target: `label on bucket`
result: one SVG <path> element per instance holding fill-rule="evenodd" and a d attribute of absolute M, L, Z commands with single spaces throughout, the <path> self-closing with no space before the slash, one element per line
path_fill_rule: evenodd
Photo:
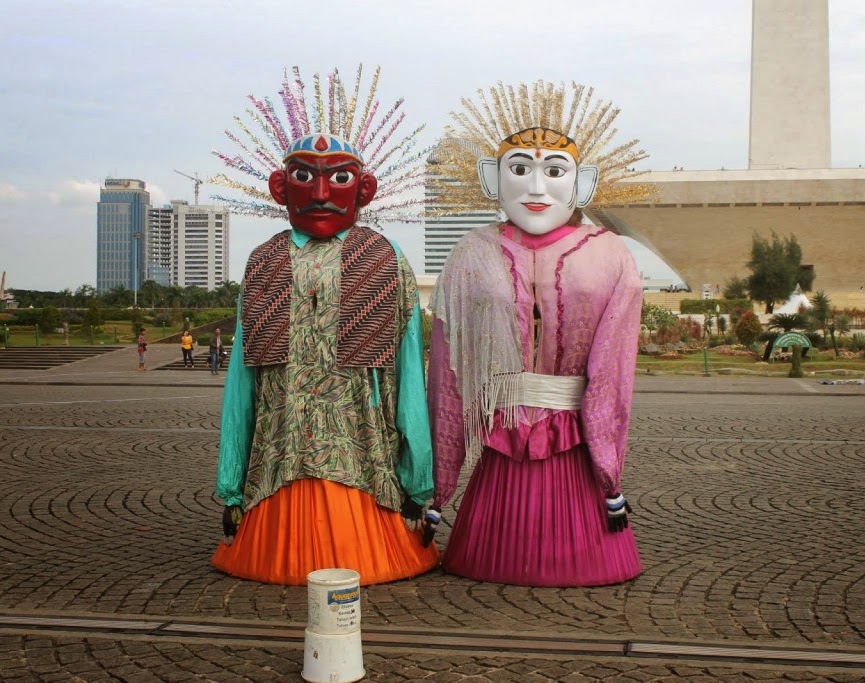
<path fill-rule="evenodd" d="M 332 626 L 338 632 L 344 632 L 353 631 L 360 626 L 360 614 L 359 605 L 360 595 L 359 586 L 345 588 L 327 591 L 327 603 L 333 619 Z"/>
<path fill-rule="evenodd" d="M 309 592 L 308 628 L 314 633 L 322 635 L 344 635 L 359 631 L 361 624 L 360 578 L 357 572 L 341 569 L 325 569 L 310 573 L 308 578 Z"/>
<path fill-rule="evenodd" d="M 359 586 L 355 586 L 349 588 L 330 591 L 327 594 L 327 601 L 329 605 L 337 604 L 340 605 L 344 605 L 353 602 L 358 601 L 360 596 L 359 591 Z"/>

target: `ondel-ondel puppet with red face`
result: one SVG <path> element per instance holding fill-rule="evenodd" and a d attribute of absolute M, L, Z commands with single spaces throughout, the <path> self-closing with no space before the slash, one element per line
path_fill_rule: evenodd
<path fill-rule="evenodd" d="M 318 239 L 330 238 L 354 225 L 359 209 L 372 201 L 377 188 L 377 180 L 372 174 L 363 171 L 364 163 L 357 149 L 343 139 L 333 135 L 316 133 L 299 138 L 290 145 L 284 158 L 285 168 L 274 171 L 269 178 L 269 188 L 272 196 L 279 204 L 287 206 L 290 224 L 296 229 Z"/>

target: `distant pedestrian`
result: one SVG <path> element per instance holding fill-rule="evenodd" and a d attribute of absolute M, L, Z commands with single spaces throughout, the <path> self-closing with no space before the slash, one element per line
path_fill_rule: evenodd
<path fill-rule="evenodd" d="M 212 374 L 216 375 L 218 373 L 221 357 L 224 352 L 224 350 L 221 338 L 221 332 L 219 328 L 216 328 L 210 340 L 209 351 L 210 369 Z"/>
<path fill-rule="evenodd" d="M 146 371 L 146 356 L 147 344 L 145 334 L 146 330 L 142 327 L 139 332 L 138 341 L 138 352 L 139 362 L 138 371 Z"/>
<path fill-rule="evenodd" d="M 184 367 L 188 367 L 190 368 L 194 367 L 193 358 L 193 339 L 188 330 L 183 330 L 181 338 L 181 346 L 183 357 Z"/>

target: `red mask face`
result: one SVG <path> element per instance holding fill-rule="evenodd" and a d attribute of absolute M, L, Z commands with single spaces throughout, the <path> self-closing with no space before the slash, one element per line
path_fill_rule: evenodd
<path fill-rule="evenodd" d="M 377 182 L 371 174 L 363 173 L 357 160 L 346 154 L 321 155 L 301 153 L 289 157 L 285 171 L 275 171 L 270 178 L 270 192 L 279 203 L 288 205 L 289 220 L 293 227 L 315 238 L 328 238 L 354 225 L 358 209 L 370 202 L 376 190 Z"/>

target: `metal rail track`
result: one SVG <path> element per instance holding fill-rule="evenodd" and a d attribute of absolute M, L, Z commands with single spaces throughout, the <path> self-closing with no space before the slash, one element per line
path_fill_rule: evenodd
<path fill-rule="evenodd" d="M 415 650 L 495 654 L 508 657 L 570 658 L 580 656 L 620 657 L 690 660 L 722 664 L 794 666 L 800 668 L 828 668 L 865 671 L 865 648 L 830 648 L 808 644 L 782 644 L 665 641 L 641 638 L 590 638 L 563 633 L 480 631 L 476 630 L 410 629 L 371 625 L 363 627 L 363 647 L 375 650 Z M 302 647 L 304 640 L 304 627 L 299 625 L 210 619 L 197 619 L 131 615 L 111 615 L 107 616 L 35 613 L 0 613 L 0 633 L 55 635 L 59 637 L 72 636 L 118 640 L 129 639 L 227 642 L 239 644 Z"/>

